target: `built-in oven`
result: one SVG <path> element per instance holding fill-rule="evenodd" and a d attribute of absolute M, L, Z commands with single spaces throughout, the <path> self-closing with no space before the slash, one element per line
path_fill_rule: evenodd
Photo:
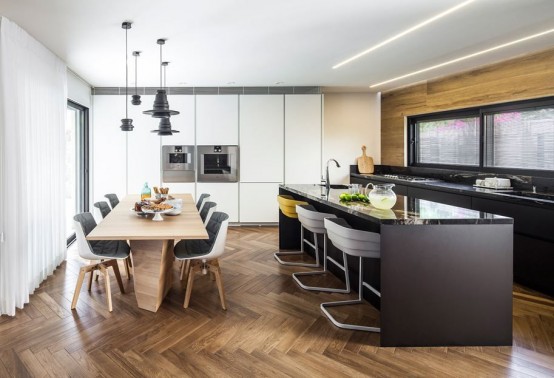
<path fill-rule="evenodd" d="M 162 175 L 162 181 L 170 183 L 187 182 L 195 182 L 195 146 L 175 145 L 166 145 L 162 147 L 161 165 Z"/>
<path fill-rule="evenodd" d="M 198 168 L 198 182 L 237 182 L 239 179 L 239 151 L 238 146 L 220 145 L 216 145 L 214 146 L 197 146 Z"/>

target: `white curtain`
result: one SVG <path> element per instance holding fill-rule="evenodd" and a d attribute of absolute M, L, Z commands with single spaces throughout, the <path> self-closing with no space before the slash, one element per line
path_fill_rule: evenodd
<path fill-rule="evenodd" d="M 29 297 L 40 284 L 66 257 L 64 186 L 65 176 L 65 118 L 67 105 L 66 86 L 66 66 L 61 60 L 17 25 L 4 17 L 0 17 L 0 314 L 15 315 L 16 308 L 21 308 L 29 301 Z"/>

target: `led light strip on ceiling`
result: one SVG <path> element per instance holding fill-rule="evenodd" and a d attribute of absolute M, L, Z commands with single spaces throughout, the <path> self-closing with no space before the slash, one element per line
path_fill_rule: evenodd
<path fill-rule="evenodd" d="M 497 50 L 517 44 L 549 34 L 554 33 L 554 28 L 548 30 L 515 40 L 483 50 L 451 60 L 435 65 L 425 68 L 403 75 L 381 82 L 368 86 L 372 88 L 376 87 L 396 81 L 413 76 L 452 64 L 475 57 L 481 55 Z"/>
<path fill-rule="evenodd" d="M 460 9 L 470 4 L 476 0 L 468 0 L 445 11 L 422 22 L 384 41 L 341 62 L 331 68 L 336 69 L 353 61 L 365 55 L 402 37 L 423 27 Z"/>

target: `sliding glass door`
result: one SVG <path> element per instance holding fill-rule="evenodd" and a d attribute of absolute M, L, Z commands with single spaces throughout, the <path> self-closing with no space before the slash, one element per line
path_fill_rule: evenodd
<path fill-rule="evenodd" d="M 66 234 L 68 246 L 75 240 L 75 234 L 73 228 L 73 216 L 78 213 L 88 211 L 89 196 L 89 172 L 88 163 L 89 159 L 88 114 L 88 109 L 71 101 L 68 101 L 65 132 L 66 142 L 66 156 L 65 160 L 66 178 L 65 184 L 66 226 Z"/>

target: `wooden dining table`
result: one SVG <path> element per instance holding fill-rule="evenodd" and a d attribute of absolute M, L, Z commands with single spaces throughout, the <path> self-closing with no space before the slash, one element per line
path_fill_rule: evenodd
<path fill-rule="evenodd" d="M 183 199 L 182 212 L 178 215 L 162 215 L 164 221 L 152 221 L 153 215 L 138 216 L 134 209 L 134 203 L 140 200 L 139 195 L 127 195 L 87 236 L 87 240 L 128 240 L 130 243 L 135 294 L 139 308 L 156 312 L 160 306 L 172 283 L 172 270 L 174 259 L 173 249 L 175 241 L 186 239 L 208 239 L 208 235 L 192 197 L 190 194 L 171 194 L 177 199 Z"/>

